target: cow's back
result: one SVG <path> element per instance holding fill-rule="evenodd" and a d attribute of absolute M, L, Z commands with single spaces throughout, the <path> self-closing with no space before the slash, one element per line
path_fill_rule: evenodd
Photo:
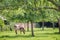
<path fill-rule="evenodd" d="M 15 29 L 20 29 L 21 27 L 25 28 L 24 27 L 23 23 L 17 23 L 14 25 Z"/>

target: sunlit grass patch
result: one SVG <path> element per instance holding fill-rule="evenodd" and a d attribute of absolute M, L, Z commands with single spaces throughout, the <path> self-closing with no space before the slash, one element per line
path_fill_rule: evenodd
<path fill-rule="evenodd" d="M 6 31 L 0 32 L 0 40 L 60 40 L 60 34 L 56 33 L 58 32 L 58 28 L 57 28 L 53 30 L 53 28 L 45 28 L 43 32 L 41 29 L 42 28 L 34 28 L 34 35 L 36 36 L 32 37 L 31 34 L 31 29 L 30 31 L 26 31 L 26 34 L 24 34 L 22 33 L 21 35 L 19 30 L 17 36 L 14 31 Z"/>

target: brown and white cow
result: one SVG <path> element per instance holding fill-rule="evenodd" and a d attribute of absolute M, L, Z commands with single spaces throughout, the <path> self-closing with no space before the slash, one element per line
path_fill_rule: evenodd
<path fill-rule="evenodd" d="M 15 32 L 17 35 L 17 30 L 20 30 L 20 34 L 22 32 L 25 34 L 24 24 L 22 23 L 16 23 L 14 26 Z"/>

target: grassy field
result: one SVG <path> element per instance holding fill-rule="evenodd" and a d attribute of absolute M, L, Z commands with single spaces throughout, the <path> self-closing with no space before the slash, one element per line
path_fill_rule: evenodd
<path fill-rule="evenodd" d="M 19 30 L 17 36 L 14 31 L 6 31 L 0 32 L 0 40 L 60 40 L 60 34 L 58 34 L 58 28 L 54 29 L 54 30 L 51 28 L 45 28 L 44 32 L 43 30 L 42 32 L 41 28 L 34 28 L 34 33 L 35 37 L 32 37 L 31 35 L 31 31 L 27 32 L 26 30 L 26 34 L 20 34 Z"/>

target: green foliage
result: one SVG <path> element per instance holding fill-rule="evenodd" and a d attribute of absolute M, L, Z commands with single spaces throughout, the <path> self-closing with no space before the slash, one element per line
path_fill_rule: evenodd
<path fill-rule="evenodd" d="M 45 21 L 52 21 L 57 22 L 57 18 L 59 18 L 60 17 L 59 12 L 54 11 L 56 10 L 46 9 L 42 8 L 44 7 L 48 7 L 46 6 L 51 7 L 57 8 L 55 5 L 50 2 L 47 1 L 49 0 L 0 0 L 1 1 L 0 4 L 0 9 L 3 9 L 1 13 L 4 17 L 10 21 L 13 21 L 24 22 L 32 20 L 32 21 L 37 22 L 44 20 Z M 54 2 L 57 2 L 58 5 L 60 1 L 59 0 L 54 0 Z M 42 9 L 39 9 L 40 6 Z M 26 14 L 25 15 L 25 13 L 26 13 Z M 57 15 L 57 16 L 56 17 L 56 15 Z M 52 18 L 52 19 L 51 20 L 51 18 Z"/>

